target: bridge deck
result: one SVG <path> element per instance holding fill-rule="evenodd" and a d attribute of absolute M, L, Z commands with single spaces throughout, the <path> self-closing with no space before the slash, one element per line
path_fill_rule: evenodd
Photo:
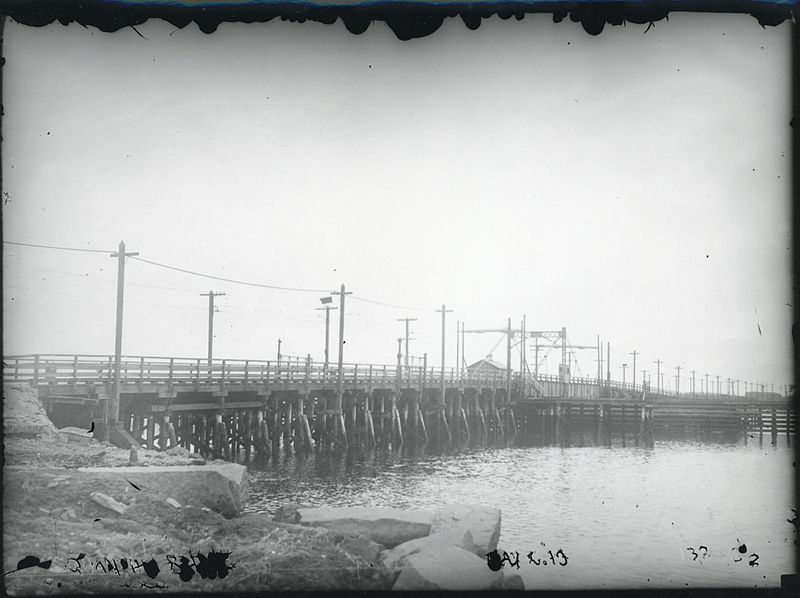
<path fill-rule="evenodd" d="M 338 366 L 308 361 L 272 361 L 256 360 L 184 358 L 143 356 L 129 357 L 122 357 L 120 375 L 120 394 L 154 393 L 162 399 L 184 392 L 210 392 L 216 396 L 225 396 L 232 391 L 246 391 L 262 394 L 277 390 L 315 391 L 336 388 Z M 517 397 L 619 398 L 624 399 L 678 397 L 675 393 L 664 391 L 656 393 L 649 386 L 586 378 L 573 378 L 566 382 L 550 375 L 522 376 L 516 371 L 509 377 L 505 371 L 477 373 L 453 368 L 365 364 L 344 364 L 342 368 L 343 390 L 414 389 L 439 388 L 443 377 L 447 388 L 507 389 L 509 383 Z M 52 354 L 4 356 L 4 382 L 28 382 L 39 388 L 42 397 L 86 396 L 106 399 L 113 389 L 114 361 L 113 356 Z"/>

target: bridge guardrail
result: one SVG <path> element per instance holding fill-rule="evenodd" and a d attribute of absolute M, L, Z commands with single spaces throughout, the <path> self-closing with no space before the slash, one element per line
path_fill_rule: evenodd
<path fill-rule="evenodd" d="M 337 384 L 338 364 L 327 364 L 305 360 L 263 360 L 219 359 L 195 358 L 150 356 L 122 356 L 120 367 L 121 382 L 126 385 L 136 384 L 142 387 L 165 384 L 223 385 L 274 384 Z M 3 356 L 3 382 L 21 381 L 39 385 L 72 387 L 73 392 L 78 387 L 112 386 L 114 377 L 114 357 L 106 355 L 41 354 Z M 359 386 L 393 386 L 399 379 L 402 386 L 437 388 L 441 383 L 442 375 L 450 386 L 507 388 L 507 372 L 472 372 L 450 368 L 411 366 L 407 368 L 395 365 L 346 363 L 342 366 L 344 388 Z M 567 397 L 638 398 L 643 396 L 653 398 L 692 399 L 691 395 L 677 393 L 670 390 L 654 390 L 648 385 L 625 383 L 594 378 L 574 377 L 568 382 L 565 395 L 564 382 L 557 376 L 546 374 L 520 376 L 517 371 L 510 376 L 513 387 L 516 391 L 524 384 L 536 396 Z M 725 398 L 741 399 L 745 397 L 719 396 Z"/>

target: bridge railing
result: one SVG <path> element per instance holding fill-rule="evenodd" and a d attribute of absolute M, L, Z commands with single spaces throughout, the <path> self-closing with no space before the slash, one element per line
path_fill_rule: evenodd
<path fill-rule="evenodd" d="M 338 373 L 337 364 L 328 364 L 327 371 L 323 363 L 300 360 L 264 360 L 214 359 L 149 356 L 125 356 L 121 359 L 120 376 L 122 383 L 143 385 L 185 383 L 204 384 L 292 383 L 335 383 Z M 106 355 L 86 355 L 48 354 L 44 355 L 20 355 L 4 357 L 3 381 L 29 381 L 36 385 L 40 384 L 73 386 L 85 384 L 94 385 L 112 385 L 114 376 L 114 357 Z M 450 368 L 411 366 L 400 369 L 401 386 L 410 384 L 429 387 L 439 387 L 443 376 L 447 385 L 505 387 L 507 379 L 506 372 L 472 372 Z M 343 380 L 345 387 L 355 384 L 390 385 L 397 381 L 398 367 L 379 364 L 343 364 Z M 600 381 L 590 378 L 573 377 L 568 384 L 570 396 L 592 396 L 598 386 L 604 386 L 641 391 L 641 386 Z M 563 396 L 564 384 L 557 375 L 526 376 L 526 384 L 534 386 L 544 396 Z M 517 386 L 522 382 L 519 373 L 513 373 L 511 383 Z"/>
<path fill-rule="evenodd" d="M 324 363 L 307 360 L 257 360 L 223 359 L 189 358 L 154 356 L 124 356 L 121 360 L 120 376 L 122 384 L 142 386 L 168 384 L 223 385 L 273 384 L 322 384 L 336 386 L 339 365 L 331 362 L 326 369 Z M 76 389 L 104 385 L 111 389 L 114 377 L 114 357 L 105 355 L 41 354 L 37 355 L 12 355 L 3 357 L 3 382 L 14 381 Z M 344 388 L 377 386 L 386 387 L 396 385 L 399 375 L 401 387 L 439 388 L 443 376 L 447 386 L 506 388 L 507 371 L 473 371 L 418 365 L 400 368 L 396 365 L 347 363 L 342 368 Z M 510 376 L 513 389 L 519 389 L 523 382 L 533 396 L 569 397 L 626 396 L 634 399 L 643 396 L 659 398 L 691 399 L 701 397 L 713 399 L 713 395 L 682 393 L 650 386 L 585 377 L 572 377 L 567 384 L 555 375 L 543 374 L 522 376 L 516 371 Z M 724 395 L 716 398 L 739 399 L 744 397 Z"/>
<path fill-rule="evenodd" d="M 336 384 L 339 364 L 328 364 L 303 360 L 265 360 L 213 359 L 148 356 L 123 356 L 120 363 L 120 382 L 125 385 L 136 384 L 141 386 L 169 384 L 222 385 L 299 383 L 317 384 L 324 383 Z M 3 382 L 22 381 L 36 385 L 74 386 L 83 385 L 112 385 L 114 378 L 114 357 L 105 355 L 82 355 L 49 354 L 45 355 L 18 355 L 4 356 Z M 398 367 L 381 364 L 342 364 L 343 386 L 347 388 L 356 385 L 392 386 L 398 382 Z M 459 373 L 456 368 L 409 366 L 409 368 L 399 368 L 401 386 L 413 385 L 431 387 L 440 385 L 442 378 L 451 386 L 459 383 Z M 489 373 L 477 375 L 462 375 L 462 384 L 479 383 L 498 386 L 505 385 L 505 376 Z"/>

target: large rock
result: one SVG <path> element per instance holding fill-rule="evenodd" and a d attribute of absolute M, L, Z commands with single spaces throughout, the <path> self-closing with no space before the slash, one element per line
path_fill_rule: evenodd
<path fill-rule="evenodd" d="M 353 507 L 337 508 L 318 507 L 314 508 L 300 508 L 296 510 L 296 521 L 302 525 L 308 525 L 322 527 L 345 534 L 360 535 L 385 546 L 391 548 L 408 541 L 426 536 L 430 533 L 435 513 L 428 511 L 406 510 L 387 508 Z"/>
<path fill-rule="evenodd" d="M 54 425 L 47 415 L 38 397 L 38 391 L 26 383 L 14 382 L 3 382 L 3 418 L 4 434 L 9 437 L 16 436 L 38 438 L 45 440 L 58 442 L 60 438 Z"/>
<path fill-rule="evenodd" d="M 203 465 L 169 466 L 80 468 L 79 471 L 93 476 L 118 477 L 134 484 L 143 491 L 167 498 L 171 497 L 186 505 L 203 506 L 218 512 L 227 517 L 233 517 L 241 513 L 248 496 L 247 468 L 241 465 L 229 463 L 215 463 Z"/>
<path fill-rule="evenodd" d="M 496 572 L 489 569 L 486 559 L 481 559 L 473 553 L 454 546 L 448 546 L 435 550 L 428 550 L 410 555 L 404 559 L 403 568 L 391 590 L 441 590 L 460 591 L 470 590 L 477 591 L 503 588 L 504 578 L 502 570 Z"/>
<path fill-rule="evenodd" d="M 97 442 L 94 438 L 92 433 L 76 427 L 66 427 L 59 429 L 59 432 L 68 442 L 82 444 L 92 444 Z"/>
<path fill-rule="evenodd" d="M 410 556 L 421 552 L 438 550 L 442 548 L 452 546 L 460 548 L 473 554 L 477 553 L 477 548 L 469 531 L 460 529 L 436 533 L 406 542 L 382 553 L 381 558 L 385 565 L 394 570 L 401 568 L 405 559 Z"/>
<path fill-rule="evenodd" d="M 444 506 L 436 512 L 431 527 L 431 534 L 460 530 L 469 530 L 476 548 L 475 554 L 482 558 L 488 553 L 496 549 L 501 529 L 501 513 L 499 509 L 474 505 L 449 504 Z"/>

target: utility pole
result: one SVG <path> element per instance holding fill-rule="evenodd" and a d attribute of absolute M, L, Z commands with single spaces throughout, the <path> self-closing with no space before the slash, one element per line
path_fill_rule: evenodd
<path fill-rule="evenodd" d="M 657 383 L 659 395 L 661 393 L 663 385 L 660 370 L 660 366 L 663 362 L 662 360 L 658 359 L 653 362 L 657 364 Z"/>
<path fill-rule="evenodd" d="M 636 383 L 636 361 L 637 351 L 635 350 L 631 353 L 630 353 L 633 357 L 633 369 L 632 382 L 635 389 Z"/>
<path fill-rule="evenodd" d="M 409 322 L 418 320 L 415 318 L 400 318 L 396 320 L 398 321 L 405 322 L 405 356 L 404 363 L 407 377 L 407 381 L 410 382 L 409 357 Z"/>
<path fill-rule="evenodd" d="M 120 395 L 121 371 L 122 334 L 123 316 L 125 258 L 139 255 L 138 252 L 130 252 L 126 253 L 124 241 L 120 241 L 118 252 L 110 254 L 110 257 L 116 257 L 118 269 L 117 276 L 117 293 L 115 339 L 115 350 L 114 383 L 113 394 L 110 401 L 109 407 L 106 411 L 104 420 L 103 441 L 109 441 L 111 426 L 116 427 L 119 419 Z"/>
<path fill-rule="evenodd" d="M 456 372 L 457 380 L 460 385 L 460 334 L 461 324 L 459 320 L 457 320 L 456 357 Z"/>
<path fill-rule="evenodd" d="M 597 355 L 598 359 L 597 378 L 599 385 L 602 378 L 603 366 L 603 360 L 602 347 L 599 334 L 597 336 Z"/>
<path fill-rule="evenodd" d="M 338 361 L 337 384 L 337 399 L 336 406 L 338 422 L 338 433 L 343 440 L 343 444 L 347 447 L 347 441 L 342 412 L 343 388 L 343 360 L 344 338 L 345 310 L 345 296 L 353 293 L 351 292 L 346 292 L 344 283 L 342 283 L 339 291 L 332 291 L 332 295 L 338 294 L 340 299 L 339 310 L 339 342 Z"/>
<path fill-rule="evenodd" d="M 527 368 L 526 359 L 526 352 L 527 348 L 526 341 L 526 317 L 524 314 L 521 324 L 520 357 L 520 376 L 521 394 L 520 396 L 524 398 L 526 395 L 526 372 Z"/>
<path fill-rule="evenodd" d="M 463 377 L 464 372 L 466 368 L 465 345 L 465 323 L 462 323 L 461 336 L 460 342 L 461 344 L 461 364 L 459 365 L 460 369 L 460 373 Z"/>
<path fill-rule="evenodd" d="M 718 374 L 716 377 L 716 392 L 718 398 L 720 395 L 720 377 Z"/>
<path fill-rule="evenodd" d="M 445 375 L 445 358 L 446 336 L 445 324 L 446 320 L 446 313 L 452 312 L 454 310 L 447 310 L 443 303 L 441 310 L 437 310 L 435 311 L 442 314 L 441 357 L 441 382 L 440 387 L 441 395 L 440 399 L 441 401 L 441 405 L 445 405 L 445 394 L 446 390 Z"/>
<path fill-rule="evenodd" d="M 207 293 L 201 293 L 200 296 L 207 296 L 209 299 L 208 333 L 208 347 L 207 351 L 208 355 L 208 373 L 210 379 L 213 374 L 212 360 L 213 348 L 213 330 L 214 308 L 214 298 L 217 296 L 224 296 L 226 293 L 215 293 L 212 289 Z"/>
<path fill-rule="evenodd" d="M 738 397 L 740 393 L 739 392 L 739 379 L 735 379 L 736 386 L 735 388 L 736 392 L 736 396 Z"/>
<path fill-rule="evenodd" d="M 680 393 L 680 376 L 681 366 L 676 366 L 677 373 L 676 380 L 676 393 L 679 397 Z"/>
<path fill-rule="evenodd" d="M 607 382 L 609 382 L 610 384 L 611 372 L 610 346 L 610 342 L 607 342 L 606 360 L 607 364 Z"/>
<path fill-rule="evenodd" d="M 281 349 L 282 339 L 278 338 L 277 351 L 277 360 L 278 368 L 280 368 L 281 356 Z"/>
<path fill-rule="evenodd" d="M 398 344 L 397 359 L 397 373 L 396 377 L 397 387 L 398 393 L 401 386 L 402 374 L 401 369 L 402 347 L 402 337 L 398 337 L 397 340 Z"/>
<path fill-rule="evenodd" d="M 707 397 L 710 393 L 709 388 L 709 374 L 705 372 L 705 394 Z"/>
<path fill-rule="evenodd" d="M 512 341 L 512 336 L 511 319 L 509 316 L 507 326 L 508 326 L 507 333 L 507 361 L 506 384 L 506 403 L 510 405 L 511 399 L 511 363 Z"/>
<path fill-rule="evenodd" d="M 628 366 L 628 364 L 627 363 L 623 363 L 621 367 L 623 371 L 623 381 L 622 379 L 623 385 L 626 383 L 626 377 L 625 375 L 626 369 Z"/>
<path fill-rule="evenodd" d="M 691 390 L 692 396 L 694 399 L 695 395 L 695 376 L 696 372 L 695 370 L 691 370 L 692 377 Z"/>
<path fill-rule="evenodd" d="M 324 357 L 323 379 L 323 383 L 327 382 L 329 363 L 329 337 L 330 315 L 330 310 L 336 310 L 337 308 L 330 305 L 332 302 L 332 297 L 323 297 L 319 300 L 325 306 L 321 308 L 316 308 L 316 311 L 325 310 L 325 334 Z"/>

